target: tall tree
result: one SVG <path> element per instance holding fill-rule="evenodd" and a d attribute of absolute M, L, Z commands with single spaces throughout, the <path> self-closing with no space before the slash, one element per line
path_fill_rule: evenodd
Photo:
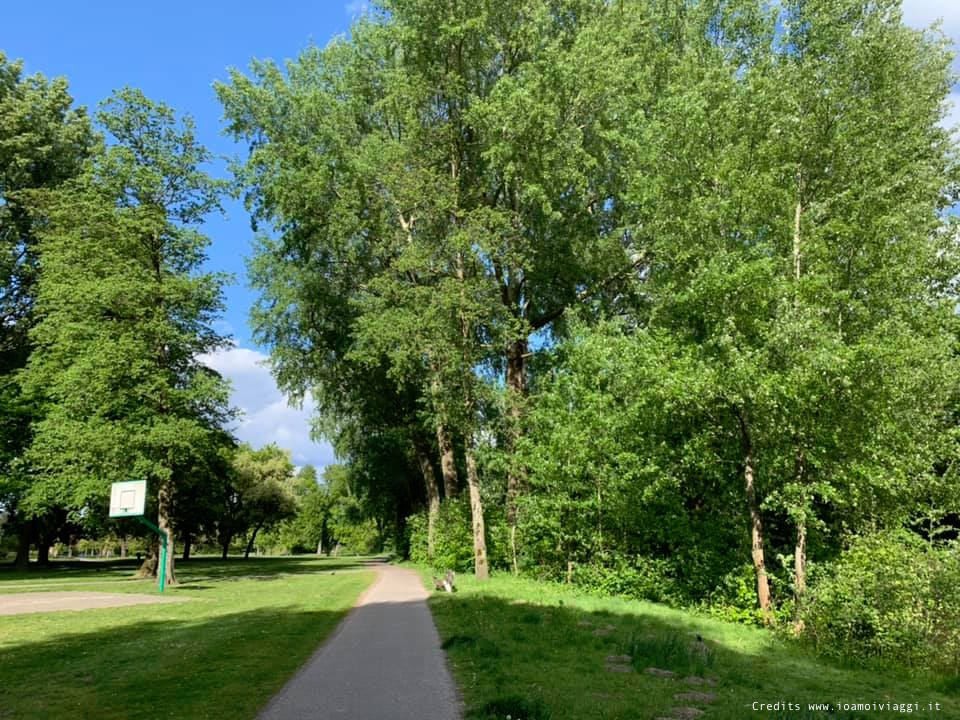
<path fill-rule="evenodd" d="M 11 526 L 21 537 L 17 561 L 22 565 L 27 562 L 31 533 L 37 524 L 15 510 L 30 478 L 21 456 L 29 442 L 29 425 L 37 409 L 22 396 L 14 374 L 25 365 L 32 348 L 28 333 L 36 320 L 35 305 L 38 268 L 38 242 L 36 230 L 42 219 L 26 199 L 30 190 L 50 189 L 77 175 L 94 146 L 95 137 L 84 109 L 75 108 L 65 79 L 48 80 L 41 75 L 23 77 L 22 63 L 10 61 L 0 52 L 0 504 L 13 511 Z"/>
<path fill-rule="evenodd" d="M 24 388 L 45 407 L 44 417 L 33 424 L 34 437 L 28 456 L 36 475 L 23 504 L 33 513 L 51 505 L 76 508 L 105 501 L 111 480 L 145 478 L 156 498 L 158 524 L 173 549 L 172 499 L 181 477 L 200 461 L 228 416 L 226 384 L 199 362 L 198 356 L 222 346 L 225 341 L 210 327 L 221 308 L 222 276 L 200 271 L 208 239 L 197 231 L 206 214 L 217 208 L 222 185 L 201 170 L 210 155 L 196 140 L 190 118 L 178 122 L 171 108 L 149 100 L 136 90 L 125 88 L 106 100 L 96 118 L 114 140 L 97 154 L 77 179 L 36 198 L 47 219 L 39 248 L 43 271 L 39 281 L 36 305 L 40 320 L 30 333 L 35 348 L 23 377 Z M 165 570 L 168 582 L 175 582 L 172 551 Z"/>
<path fill-rule="evenodd" d="M 238 73 L 218 89 L 234 134 L 251 142 L 251 157 L 238 171 L 256 219 L 272 223 L 280 236 L 264 244 L 260 255 L 284 281 L 266 285 L 260 331 L 271 341 L 280 379 L 307 343 L 315 367 L 351 351 L 352 324 L 374 311 L 392 283 L 404 302 L 432 302 L 439 332 L 413 332 L 422 344 L 419 352 L 393 352 L 390 360 L 399 374 L 420 374 L 437 440 L 446 495 L 455 494 L 457 481 L 451 430 L 467 416 L 460 393 L 473 382 L 446 376 L 467 359 L 503 370 L 506 379 L 509 446 L 522 430 L 530 334 L 550 327 L 571 303 L 591 295 L 605 281 L 622 277 L 631 268 L 629 236 L 616 230 L 620 207 L 614 196 L 624 177 L 608 158 L 623 156 L 618 132 L 641 56 L 601 40 L 625 15 L 600 1 L 449 4 L 438 0 L 392 0 L 353 27 L 350 40 L 337 41 L 325 50 L 309 49 L 283 74 L 272 64 L 254 63 L 252 80 Z M 510 461 L 506 486 L 509 522 L 513 527 L 523 470 Z M 473 287 L 459 309 L 449 302 L 465 283 Z M 417 308 L 408 304 L 404 329 L 417 330 Z M 464 339 L 477 346 L 463 356 Z"/>
<path fill-rule="evenodd" d="M 796 526 L 795 573 L 798 592 L 804 585 L 807 528 L 815 523 L 815 501 L 881 518 L 910 496 L 912 483 L 932 462 L 925 436 L 940 413 L 951 373 L 946 340 L 956 255 L 955 236 L 941 214 L 957 193 L 955 151 L 940 123 L 950 82 L 949 61 L 942 42 L 901 25 L 897 2 L 788 2 L 772 8 L 747 1 L 698 4 L 679 27 L 685 45 L 671 79 L 649 116 L 657 138 L 638 155 L 633 188 L 637 231 L 653 256 L 642 322 L 684 341 L 700 359 L 702 376 L 713 378 L 712 390 L 703 392 L 715 421 L 713 442 L 736 446 L 760 607 L 771 611 L 764 516 L 785 511 Z"/>

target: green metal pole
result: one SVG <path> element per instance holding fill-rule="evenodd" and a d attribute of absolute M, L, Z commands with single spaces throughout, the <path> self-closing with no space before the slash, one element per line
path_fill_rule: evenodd
<path fill-rule="evenodd" d="M 167 538 L 166 533 L 161 533 L 161 540 L 160 565 L 158 568 L 159 584 L 159 592 L 163 594 L 165 587 L 166 570 L 167 560 L 167 554 L 168 550 L 167 545 Z"/>
<path fill-rule="evenodd" d="M 158 576 L 159 592 L 163 593 L 165 588 L 166 566 L 168 547 L 168 543 L 167 534 L 154 524 L 142 516 L 138 516 L 136 519 L 149 528 L 159 536 L 161 543 L 161 548 L 158 569 Z"/>

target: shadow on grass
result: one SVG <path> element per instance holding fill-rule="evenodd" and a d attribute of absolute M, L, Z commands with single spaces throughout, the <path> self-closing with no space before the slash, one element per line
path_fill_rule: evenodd
<path fill-rule="evenodd" d="M 54 637 L 26 641 L 1 651 L 0 718 L 47 718 L 227 718 L 237 720 L 254 717 L 259 710 L 269 718 L 328 717 L 327 713 L 348 719 L 452 718 L 455 708 L 428 610 L 421 601 L 385 601 L 360 605 L 334 636 L 328 635 L 345 613 L 282 606 L 197 619 L 182 611 L 176 619 L 150 620 L 134 624 L 131 614 L 98 615 L 99 623 L 114 617 L 124 625 L 84 632 L 62 632 Z M 72 625 L 86 613 L 50 615 L 51 627 Z M 316 656 L 308 674 L 296 673 L 326 636 L 332 643 Z M 291 690 L 267 707 L 268 700 L 292 677 Z"/>
<path fill-rule="evenodd" d="M 191 718 L 252 718 L 343 617 L 345 612 L 309 611 L 294 607 L 277 607 L 196 619 L 190 617 L 132 622 L 127 614 L 121 625 L 90 632 L 70 632 L 1 648 L 0 715 L 4 720 L 54 718 L 152 719 L 164 717 Z M 50 631 L 62 620 L 51 614 Z M 87 613 L 70 613 L 70 623 Z"/>
<path fill-rule="evenodd" d="M 616 612 L 579 608 L 568 598 L 524 602 L 465 586 L 458 594 L 436 593 L 429 601 L 451 663 L 465 695 L 468 720 L 547 720 L 634 719 L 669 717 L 675 709 L 685 707 L 702 711 L 704 720 L 740 720 L 750 718 L 859 720 L 892 713 L 887 708 L 858 710 L 841 707 L 845 703 L 920 703 L 911 712 L 926 717 L 929 702 L 940 702 L 942 711 L 929 713 L 932 718 L 960 717 L 960 702 L 943 694 L 950 679 L 931 677 L 904 678 L 897 670 L 858 669 L 829 662 L 759 629 L 727 624 L 689 614 L 644 612 L 644 604 L 620 604 Z M 830 710 L 809 708 L 809 704 L 830 704 Z M 757 708 L 754 703 L 776 705 L 780 707 Z"/>

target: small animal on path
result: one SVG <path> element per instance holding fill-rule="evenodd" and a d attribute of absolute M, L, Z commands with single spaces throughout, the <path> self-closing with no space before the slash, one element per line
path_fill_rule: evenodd
<path fill-rule="evenodd" d="M 442 580 L 434 576 L 431 576 L 437 591 L 442 590 L 451 593 L 456 590 L 454 582 L 455 574 L 449 569 Z"/>

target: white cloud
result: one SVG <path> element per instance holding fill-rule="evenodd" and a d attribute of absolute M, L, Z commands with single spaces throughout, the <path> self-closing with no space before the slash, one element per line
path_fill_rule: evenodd
<path fill-rule="evenodd" d="M 232 347 L 199 357 L 201 361 L 232 382 L 231 403 L 244 413 L 232 430 L 239 439 L 257 447 L 272 443 L 291 451 L 294 463 L 299 466 L 312 463 L 321 472 L 326 465 L 336 462 L 332 448 L 327 442 L 314 442 L 310 437 L 310 421 L 314 407 L 312 399 L 308 394 L 301 407 L 291 406 L 277 387 L 268 367 L 266 354 L 247 348 Z"/>

